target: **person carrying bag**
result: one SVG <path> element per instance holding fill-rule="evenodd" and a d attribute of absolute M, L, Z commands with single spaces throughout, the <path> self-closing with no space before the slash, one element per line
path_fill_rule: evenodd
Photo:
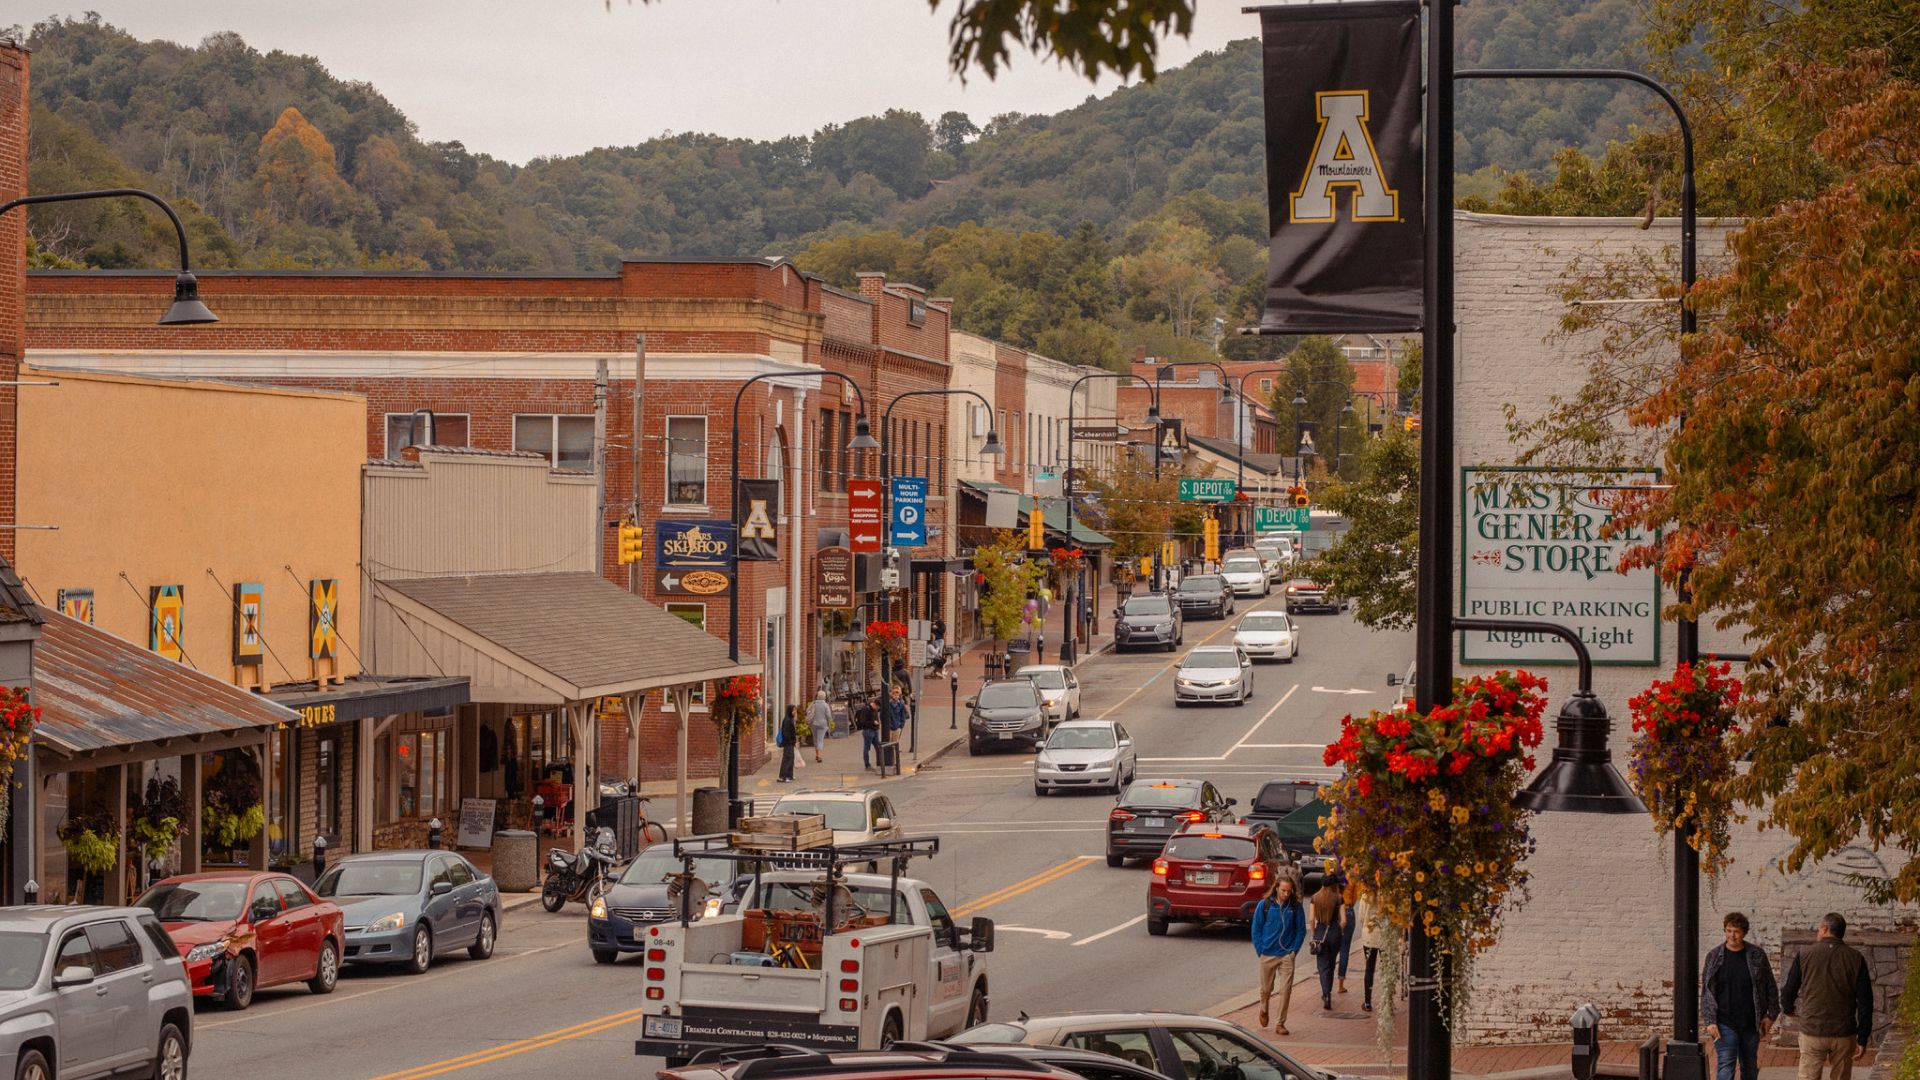
<path fill-rule="evenodd" d="M 1343 902 L 1341 890 L 1329 877 L 1328 883 L 1315 892 L 1310 902 L 1311 924 L 1309 931 L 1309 949 L 1316 959 L 1324 1010 L 1331 1011 L 1335 976 L 1342 945 L 1342 914 Z"/>

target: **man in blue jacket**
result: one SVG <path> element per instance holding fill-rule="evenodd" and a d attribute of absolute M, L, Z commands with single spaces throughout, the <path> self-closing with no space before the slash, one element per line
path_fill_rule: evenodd
<path fill-rule="evenodd" d="M 1251 934 L 1259 965 L 1259 1025 L 1264 1029 L 1269 1021 L 1269 999 L 1273 996 L 1276 980 L 1279 985 L 1278 1018 L 1273 1024 L 1276 1035 L 1290 1035 L 1285 1023 L 1289 1009 L 1296 957 L 1305 940 L 1306 920 L 1293 877 L 1283 873 L 1277 876 L 1254 912 Z"/>

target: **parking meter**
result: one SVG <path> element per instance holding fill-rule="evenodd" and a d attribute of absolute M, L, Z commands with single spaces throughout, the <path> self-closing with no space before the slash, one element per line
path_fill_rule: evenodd
<path fill-rule="evenodd" d="M 1600 1052 L 1600 1011 L 1591 1003 L 1585 1003 L 1577 1008 L 1569 1018 L 1573 1041 L 1571 1067 L 1574 1080 L 1594 1080 L 1598 1068 Z"/>

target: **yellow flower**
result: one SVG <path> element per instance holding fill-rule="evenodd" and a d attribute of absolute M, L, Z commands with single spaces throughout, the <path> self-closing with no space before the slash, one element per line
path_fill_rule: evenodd
<path fill-rule="evenodd" d="M 1453 819 L 1455 824 L 1460 825 L 1464 825 L 1468 823 L 1470 816 L 1468 809 L 1462 806 L 1453 808 Z"/>
<path fill-rule="evenodd" d="M 1427 880 L 1424 871 L 1415 871 L 1415 878 L 1416 882 L 1423 883 Z"/>
<path fill-rule="evenodd" d="M 1446 805 L 1446 798 L 1444 793 L 1438 789 L 1430 790 L 1428 799 L 1430 807 L 1435 811 L 1439 811 L 1444 809 Z"/>
<path fill-rule="evenodd" d="M 1475 874 L 1482 874 L 1486 872 L 1487 868 L 1487 864 L 1477 861 L 1474 865 L 1473 869 Z"/>
<path fill-rule="evenodd" d="M 1457 865 L 1455 869 L 1457 876 L 1464 878 L 1470 876 L 1472 872 L 1466 865 Z"/>
<path fill-rule="evenodd" d="M 1421 891 L 1416 890 L 1413 895 L 1413 899 L 1417 902 L 1421 900 L 1423 895 Z"/>

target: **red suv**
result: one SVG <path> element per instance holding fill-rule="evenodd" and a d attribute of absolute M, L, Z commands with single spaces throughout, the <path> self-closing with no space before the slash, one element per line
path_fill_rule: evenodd
<path fill-rule="evenodd" d="M 1276 874 L 1283 871 L 1284 854 L 1275 833 L 1263 825 L 1204 823 L 1186 823 L 1168 840 L 1162 854 L 1153 861 L 1146 928 L 1151 935 L 1164 935 L 1172 921 L 1251 920 L 1253 909 Z"/>

